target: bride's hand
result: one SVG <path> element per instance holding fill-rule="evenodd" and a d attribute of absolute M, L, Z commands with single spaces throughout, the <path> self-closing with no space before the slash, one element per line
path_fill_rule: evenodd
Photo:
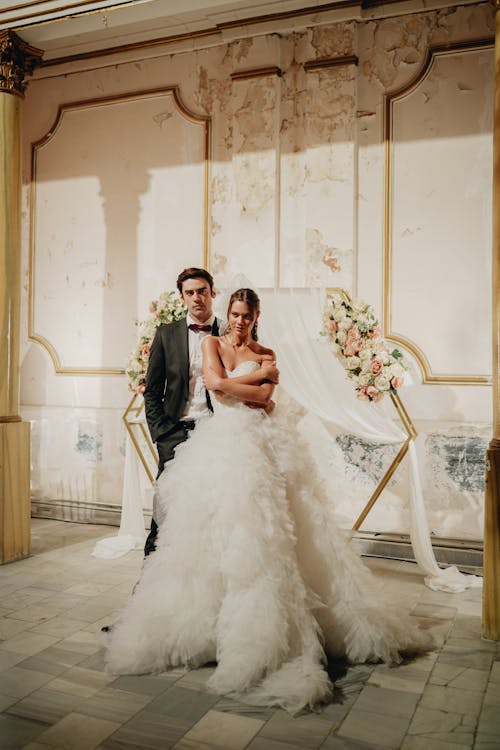
<path fill-rule="evenodd" d="M 266 358 L 263 358 L 261 365 L 261 372 L 264 379 L 272 383 L 277 384 L 279 383 L 279 371 L 274 360 Z"/>

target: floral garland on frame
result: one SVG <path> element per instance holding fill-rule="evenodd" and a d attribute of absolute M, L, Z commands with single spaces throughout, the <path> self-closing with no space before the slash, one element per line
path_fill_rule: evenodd
<path fill-rule="evenodd" d="M 157 328 L 161 325 L 183 319 L 186 315 L 187 310 L 176 292 L 171 291 L 162 293 L 157 300 L 151 302 L 149 308 L 150 316 L 144 321 L 135 320 L 135 324 L 139 329 L 139 340 L 135 349 L 130 353 L 125 370 L 128 380 L 128 389 L 136 394 L 144 392 L 146 376 L 151 346 Z"/>
<path fill-rule="evenodd" d="M 396 347 L 390 351 L 387 342 L 382 338 L 380 325 L 371 306 L 362 300 L 353 300 L 335 296 L 328 301 L 324 311 L 322 334 L 328 338 L 330 349 L 343 365 L 348 377 L 354 381 L 357 398 L 364 400 L 379 402 L 389 393 L 396 394 L 398 389 L 404 384 L 404 372 L 407 368 L 404 363 L 402 353 Z"/>

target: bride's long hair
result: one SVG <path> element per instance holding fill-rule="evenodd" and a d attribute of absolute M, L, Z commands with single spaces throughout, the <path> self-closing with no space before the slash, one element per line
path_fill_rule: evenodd
<path fill-rule="evenodd" d="M 247 304 L 252 314 L 260 314 L 260 300 L 255 291 L 249 288 L 241 288 L 233 292 L 229 300 L 227 312 L 227 319 L 229 320 L 230 313 L 233 303 L 239 301 Z M 251 331 L 251 336 L 254 341 L 258 341 L 257 328 L 258 319 L 256 319 Z M 229 330 L 229 324 L 225 330 Z"/>

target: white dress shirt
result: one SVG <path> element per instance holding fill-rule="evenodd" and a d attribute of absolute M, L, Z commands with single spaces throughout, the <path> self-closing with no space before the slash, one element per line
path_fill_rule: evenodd
<path fill-rule="evenodd" d="M 189 367 L 189 394 L 185 409 L 181 419 L 195 420 L 209 414 L 206 397 L 206 389 L 203 383 L 202 374 L 202 357 L 201 342 L 206 336 L 211 335 L 211 331 L 203 332 L 205 331 L 196 332 L 188 329 Z M 212 326 L 215 319 L 214 314 L 201 325 L 208 325 Z M 197 324 L 199 323 L 188 315 L 186 321 L 188 326 L 191 324 Z"/>

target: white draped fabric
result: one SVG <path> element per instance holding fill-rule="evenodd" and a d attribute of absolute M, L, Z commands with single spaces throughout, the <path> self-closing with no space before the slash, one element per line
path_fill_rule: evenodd
<path fill-rule="evenodd" d="M 152 489 L 129 436 L 127 433 L 126 440 L 125 462 L 122 501 L 121 521 L 118 535 L 100 540 L 95 545 L 92 555 L 99 558 L 112 559 L 122 556 L 134 549 L 144 547 L 146 536 L 143 512 L 143 497 Z M 145 487 L 146 482 L 149 488 Z"/>
<path fill-rule="evenodd" d="M 402 443 L 407 436 L 397 423 L 388 416 L 382 406 L 356 399 L 353 384 L 347 380 L 344 370 L 332 355 L 324 338 L 319 335 L 325 298 L 324 292 L 318 289 L 260 290 L 262 311 L 259 323 L 260 338 L 276 352 L 280 371 L 280 384 L 289 395 L 308 411 L 327 423 L 332 423 L 344 431 L 376 443 L 391 444 Z M 415 446 L 411 442 L 409 451 L 410 473 L 410 536 L 416 560 L 425 575 L 425 582 L 432 589 L 453 592 L 461 591 L 471 586 L 481 585 L 481 578 L 461 574 L 454 565 L 442 570 L 437 564 L 431 544 Z"/>

